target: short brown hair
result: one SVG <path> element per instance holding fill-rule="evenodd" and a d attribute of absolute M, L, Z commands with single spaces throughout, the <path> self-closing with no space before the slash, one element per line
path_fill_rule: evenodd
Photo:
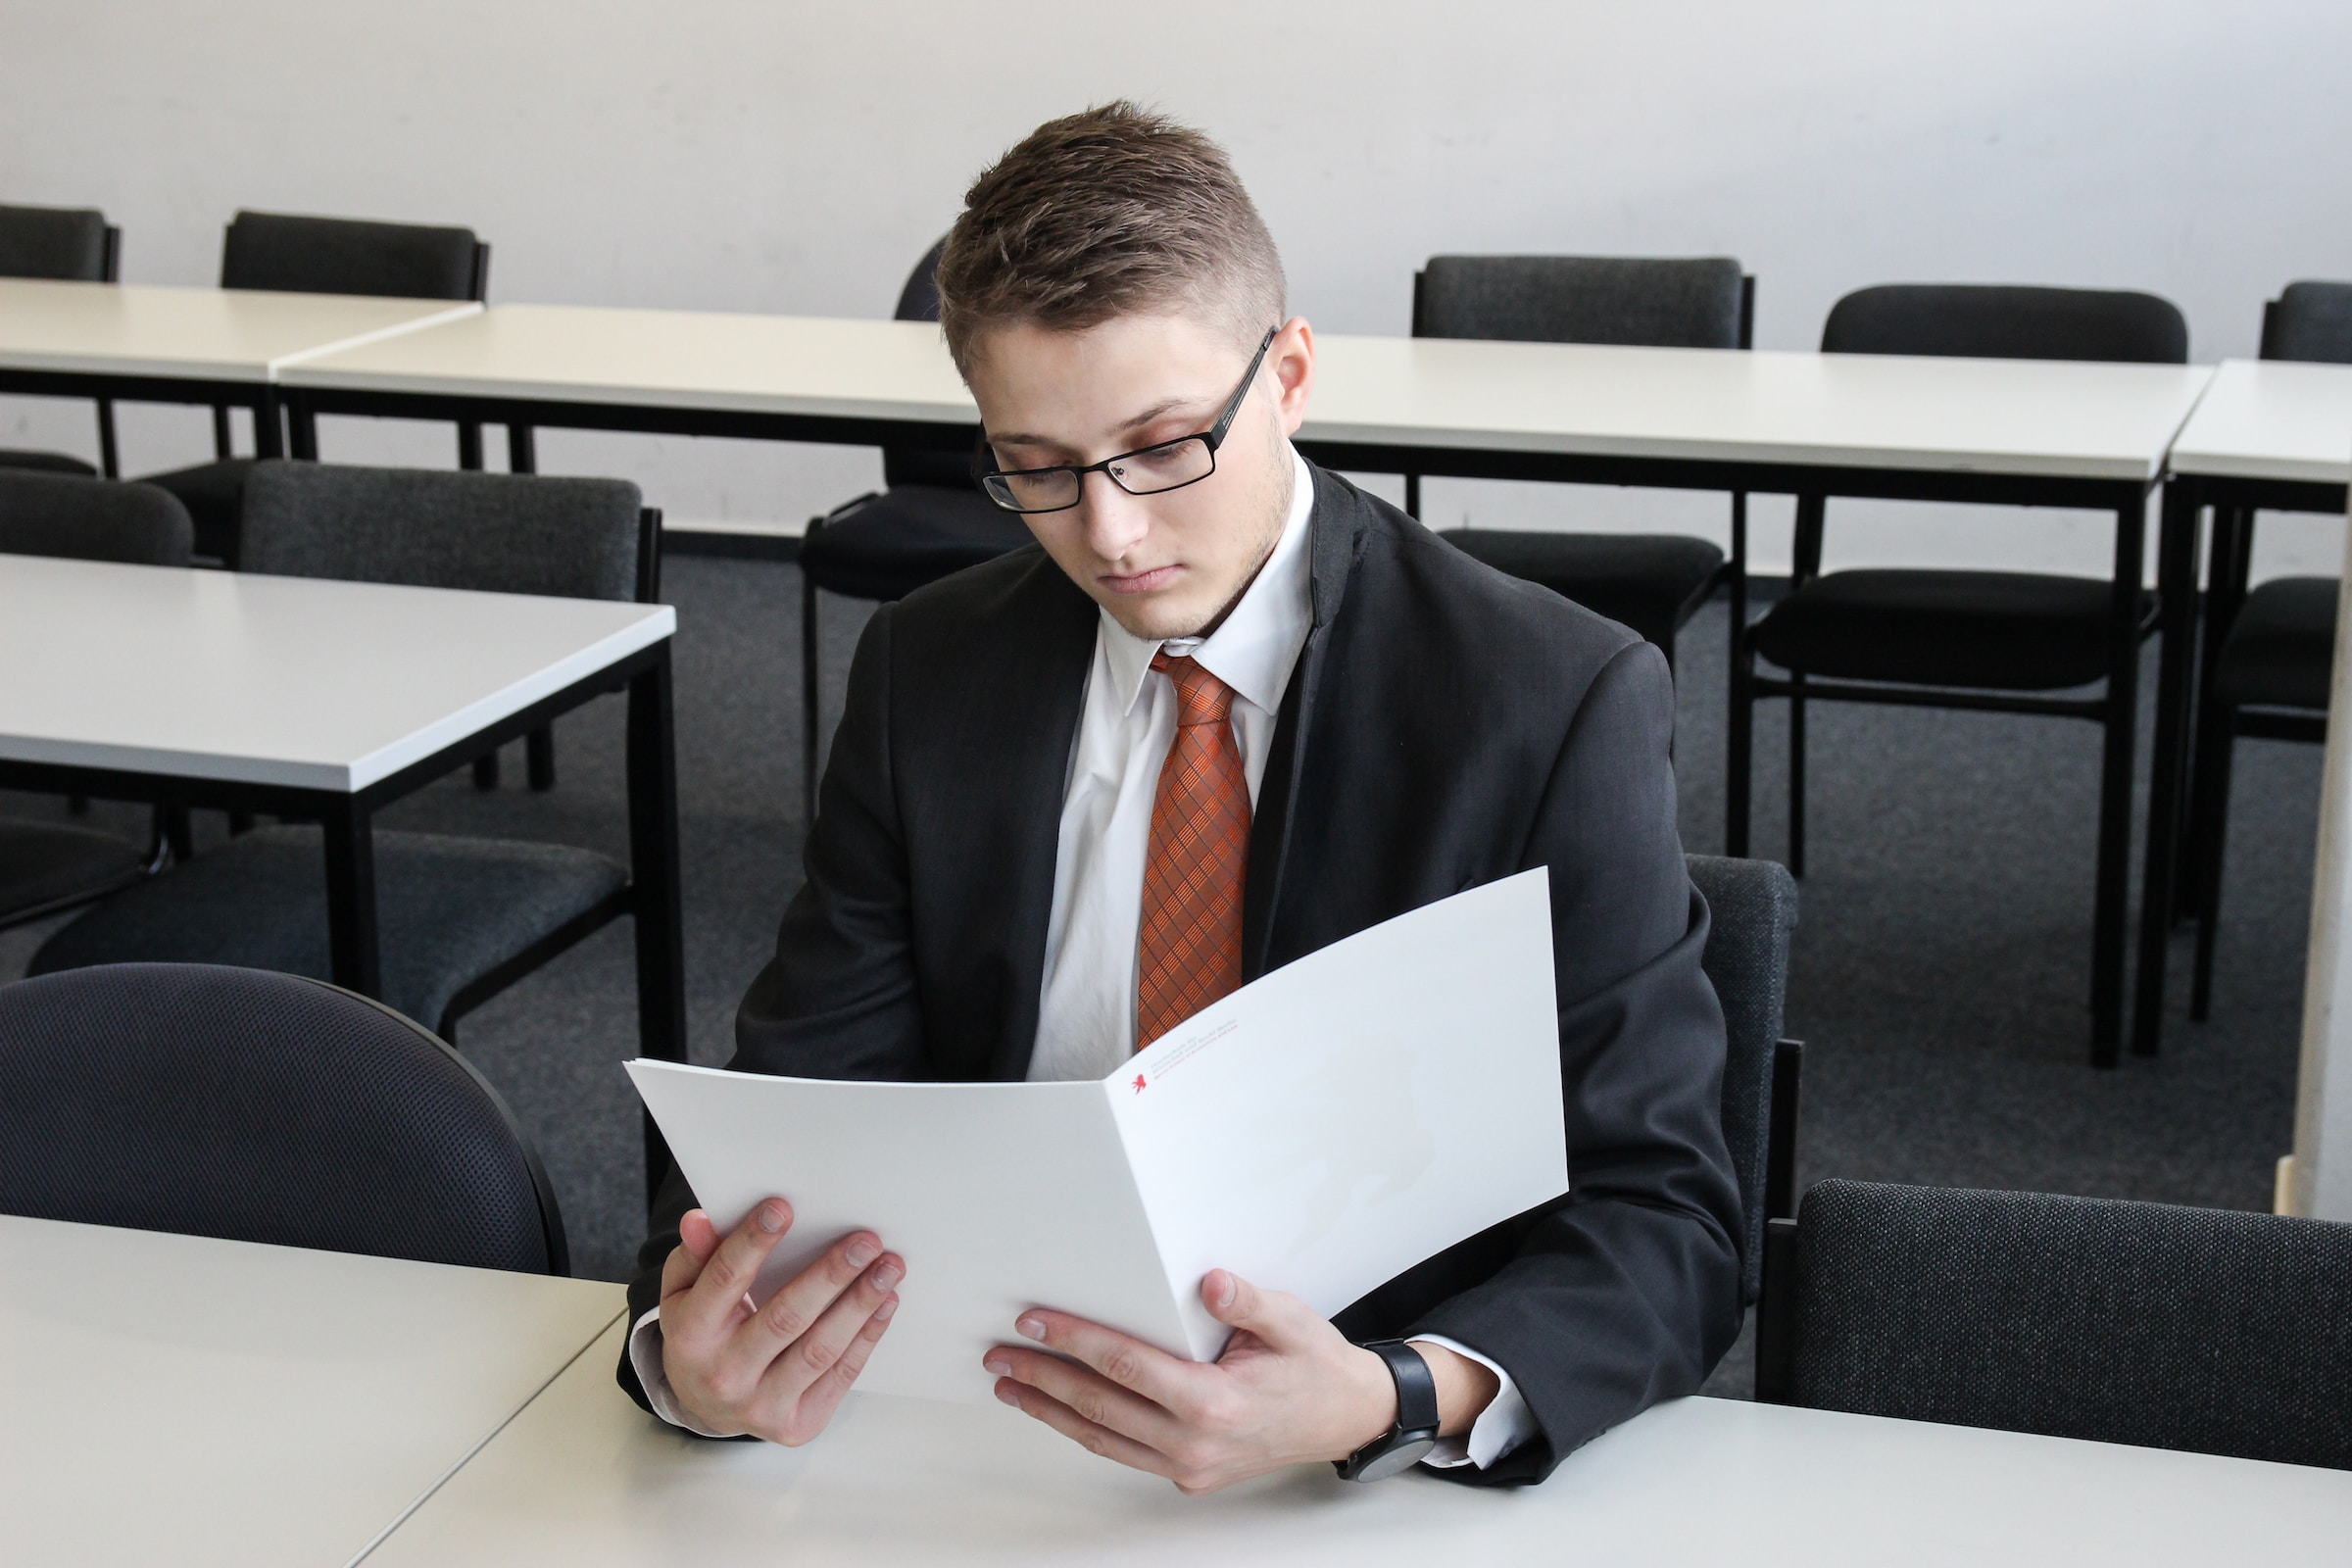
<path fill-rule="evenodd" d="M 1059 330 L 1082 330 L 1117 317 L 1198 307 L 1229 319 L 1235 337 L 1251 343 L 1284 317 L 1285 285 L 1281 263 L 1267 228 L 1221 148 L 1200 131 L 1122 100 L 1046 122 L 976 177 L 947 240 L 938 271 L 943 331 L 957 366 L 968 372 L 974 339 L 986 326 L 1025 321 Z"/>

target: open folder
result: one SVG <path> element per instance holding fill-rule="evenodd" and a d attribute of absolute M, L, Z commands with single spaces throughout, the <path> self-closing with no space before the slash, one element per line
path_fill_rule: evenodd
<path fill-rule="evenodd" d="M 1230 1332 L 1200 1305 L 1199 1280 L 1214 1266 L 1299 1297 L 1325 1315 L 1456 1242 L 1568 1191 L 1546 873 L 1539 868 L 1427 906 L 1304 956 L 1204 1008 L 1099 1082 L 949 1084 L 787 1079 L 635 1059 L 627 1069 L 696 1195 L 724 1232 L 771 1194 L 790 1200 L 797 1218 L 752 1293 L 760 1301 L 847 1231 L 868 1227 L 907 1260 L 901 1306 L 858 1385 L 879 1392 L 962 1400 L 987 1400 L 994 1381 L 980 1366 L 988 1348 L 1014 1339 L 1015 1316 L 1036 1304 L 1083 1315 L 1193 1359 L 1214 1359 Z"/>

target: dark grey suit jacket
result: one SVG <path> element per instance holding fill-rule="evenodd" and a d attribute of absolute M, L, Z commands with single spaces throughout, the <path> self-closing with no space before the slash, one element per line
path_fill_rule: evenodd
<path fill-rule="evenodd" d="M 1428 1259 L 1339 1314 L 1350 1337 L 1439 1333 L 1478 1349 L 1511 1372 L 1543 1434 L 1485 1472 L 1458 1467 L 1449 1478 L 1487 1484 L 1540 1481 L 1565 1453 L 1658 1399 L 1694 1392 L 1740 1326 L 1740 1201 L 1718 1120 L 1725 1024 L 1700 963 L 1708 918 L 1681 858 L 1670 759 L 1672 680 L 1657 649 L 1550 592 L 1483 567 L 1396 511 L 1318 468 L 1311 523 L 1312 628 L 1285 695 L 1254 818 L 1246 890 L 1245 965 L 1252 977 L 1401 912 L 1533 866 L 1549 866 L 1571 1194 Z M 807 882 L 784 914 L 776 957 L 753 984 L 738 1014 L 735 1070 L 831 1079 L 1021 1080 L 1034 1044 L 1065 776 L 1098 629 L 1096 606 L 1034 546 L 937 583 L 874 613 L 859 645 L 806 857 Z M 659 1301 L 659 1272 L 692 1194 L 672 1171 L 629 1297 L 633 1318 Z M 643 1400 L 625 1354 L 619 1381 Z"/>

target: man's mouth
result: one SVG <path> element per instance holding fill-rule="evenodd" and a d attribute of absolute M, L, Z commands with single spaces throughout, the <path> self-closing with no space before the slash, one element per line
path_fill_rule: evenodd
<path fill-rule="evenodd" d="M 1102 574 L 1097 580 L 1114 594 L 1128 595 L 1149 593 L 1165 587 L 1172 583 L 1181 568 L 1177 565 L 1169 564 L 1127 575 L 1112 573 Z"/>

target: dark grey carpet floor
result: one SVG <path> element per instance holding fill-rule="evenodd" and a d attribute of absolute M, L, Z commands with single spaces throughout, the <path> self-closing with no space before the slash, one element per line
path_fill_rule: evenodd
<path fill-rule="evenodd" d="M 2241 742 L 2213 1022 L 2185 1022 L 2186 938 L 2176 941 L 2165 1054 L 2104 1073 L 2087 1067 L 2087 977 L 2099 733 L 2086 722 L 1817 704 L 1812 722 L 1809 867 L 1792 963 L 1788 1029 L 1808 1044 L 1801 1175 L 2030 1189 L 2246 1208 L 2268 1207 L 2274 1160 L 2287 1151 L 2320 758 L 2316 747 Z M 764 958 L 782 904 L 799 879 L 799 577 L 789 564 L 673 557 L 665 567 L 667 596 L 680 610 L 676 679 L 690 1026 L 695 1060 L 724 1060 L 734 1004 Z M 512 1102 L 544 1154 L 562 1200 L 579 1274 L 621 1278 L 637 1244 L 642 1177 L 635 1100 L 616 1063 L 635 1052 L 631 931 L 619 922 L 462 1021 L 459 1045 Z M 541 797 L 519 788 L 519 749 L 508 756 L 507 788 L 485 796 L 454 777 L 388 812 L 389 825 L 545 838 L 626 853 L 620 704 L 611 699 L 559 724 L 560 787 Z M 1677 767 L 1687 847 L 1721 849 L 1725 612 L 1705 610 L 1683 637 Z M 1768 706 L 1759 730 L 1757 854 L 1779 853 L 1786 773 L 1785 723 Z M 828 600 L 823 612 L 827 699 L 836 705 L 864 605 Z M 46 927 L 0 933 L 0 979 L 19 975 Z M 1711 1387 L 1740 1393 L 1748 1379 L 1743 1347 Z M 137 834 L 137 810 L 101 805 L 97 817 Z M 57 803 L 9 796 L 7 810 L 55 813 Z"/>

